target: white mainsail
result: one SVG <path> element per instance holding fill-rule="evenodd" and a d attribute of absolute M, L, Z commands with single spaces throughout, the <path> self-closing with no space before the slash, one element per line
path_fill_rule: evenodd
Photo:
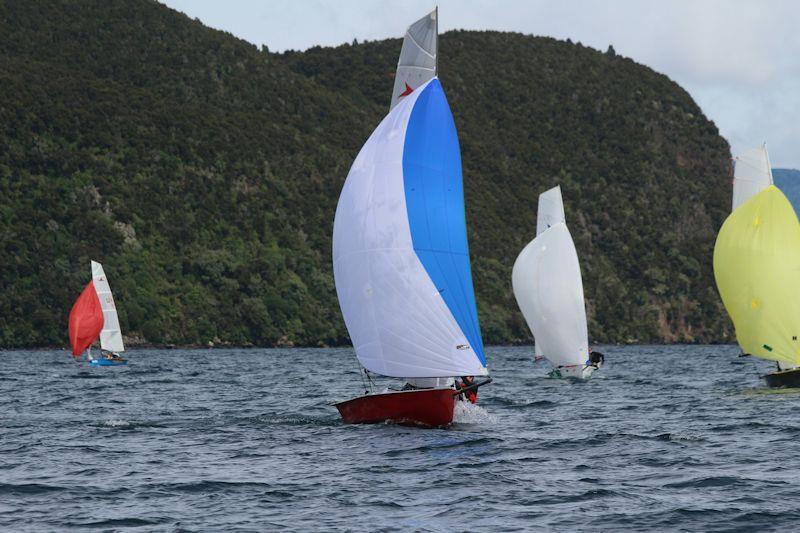
<path fill-rule="evenodd" d="M 120 352 L 124 351 L 124 346 L 117 313 L 111 290 L 102 266 L 99 262 L 91 261 L 93 284 L 99 300 L 103 314 L 104 322 L 103 328 L 100 334 L 100 339 L 101 349 L 112 352 Z"/>
<path fill-rule="evenodd" d="M 412 378 L 487 375 L 472 283 L 466 234 L 460 156 L 457 135 L 450 110 L 438 79 L 434 78 L 406 98 L 386 116 L 367 141 L 353 163 L 339 198 L 333 227 L 333 255 L 335 284 L 342 313 L 358 359 L 367 370 L 386 376 Z"/>
<path fill-rule="evenodd" d="M 543 230 L 519 254 L 512 271 L 512 283 L 516 300 L 535 338 L 537 355 L 541 354 L 557 366 L 584 365 L 588 358 L 588 331 L 580 266 L 573 240 L 564 220 L 560 189 L 556 187 L 540 195 L 540 214 L 537 230 Z"/>
<path fill-rule="evenodd" d="M 438 8 L 415 22 L 407 28 L 404 38 L 395 76 L 395 81 L 390 106 L 390 110 L 413 91 L 437 75 L 438 19 Z"/>
<path fill-rule="evenodd" d="M 552 226 L 558 223 L 566 223 L 561 190 L 559 185 L 540 194 L 538 201 L 537 220 L 536 235 L 539 235 Z"/>
<path fill-rule="evenodd" d="M 773 178 L 766 143 L 761 146 L 749 150 L 735 158 L 732 210 L 734 210 L 749 199 L 773 184 Z"/>
<path fill-rule="evenodd" d="M 538 204 L 536 234 L 537 236 L 553 225 L 560 222 L 565 222 L 565 216 L 560 185 L 539 194 Z M 542 357 L 543 353 L 540 344 L 536 338 L 536 332 L 531 328 L 535 341 L 535 357 Z"/>

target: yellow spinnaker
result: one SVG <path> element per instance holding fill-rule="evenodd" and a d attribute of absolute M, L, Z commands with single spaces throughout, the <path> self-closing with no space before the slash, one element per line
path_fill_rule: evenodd
<path fill-rule="evenodd" d="M 713 260 L 716 283 L 723 302 L 734 324 L 738 342 L 745 353 L 771 360 L 800 364 L 800 260 L 800 223 L 791 204 L 779 189 L 771 185 L 735 209 L 723 224 L 716 241 Z"/>

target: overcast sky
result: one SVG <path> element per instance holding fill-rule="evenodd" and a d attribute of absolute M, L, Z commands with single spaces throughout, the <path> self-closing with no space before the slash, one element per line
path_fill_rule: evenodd
<path fill-rule="evenodd" d="M 766 141 L 774 167 L 800 168 L 800 0 L 524 0 L 439 0 L 440 32 L 458 28 L 512 31 L 578 41 L 603 51 L 611 44 L 620 53 L 667 75 L 687 89 L 732 145 L 733 154 Z M 435 7 L 436 0 L 162 0 L 165 4 L 205 23 L 258 45 L 266 44 L 271 51 L 302 50 L 314 45 L 333 46 L 356 39 L 371 40 L 402 36 L 406 26 Z"/>

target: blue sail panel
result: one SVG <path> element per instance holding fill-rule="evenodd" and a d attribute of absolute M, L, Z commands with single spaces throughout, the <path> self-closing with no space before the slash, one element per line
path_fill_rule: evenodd
<path fill-rule="evenodd" d="M 471 273 L 467 238 L 460 150 L 455 124 L 443 90 L 437 78 L 426 86 L 418 97 L 410 116 L 406 132 L 402 163 L 405 195 L 413 248 L 481 363 L 485 367 L 485 358 L 478 320 Z"/>

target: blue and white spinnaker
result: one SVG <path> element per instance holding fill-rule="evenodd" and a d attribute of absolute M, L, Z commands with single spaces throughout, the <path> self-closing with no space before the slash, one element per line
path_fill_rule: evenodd
<path fill-rule="evenodd" d="M 392 377 L 443 377 L 487 374 L 472 282 L 467 240 L 459 143 L 451 112 L 438 78 L 434 78 L 406 96 L 384 119 L 365 144 L 352 165 L 337 206 L 333 235 L 334 276 L 341 309 L 359 361 L 369 371 Z"/>

